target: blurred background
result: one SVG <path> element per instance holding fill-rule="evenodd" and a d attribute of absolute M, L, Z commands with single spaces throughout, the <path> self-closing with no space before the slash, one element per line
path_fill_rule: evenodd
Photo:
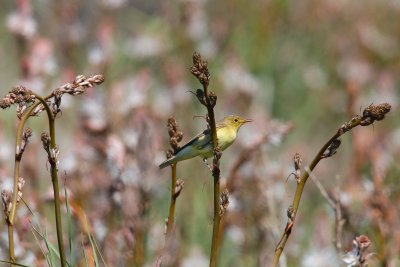
<path fill-rule="evenodd" d="M 297 1 L 242 0 L 222 1 L 192 0 L 166 1 L 142 0 L 57 1 L 3 1 L 0 13 L 0 91 L 3 96 L 14 86 L 23 85 L 43 96 L 79 75 L 104 74 L 106 81 L 101 85 L 77 97 L 65 96 L 62 101 L 62 113 L 56 122 L 58 144 L 60 148 L 60 179 L 66 188 L 73 210 L 73 267 L 84 263 L 83 251 L 92 249 L 84 236 L 84 212 L 108 266 L 152 266 L 163 248 L 165 223 L 169 208 L 170 169 L 158 170 L 158 164 L 164 160 L 168 144 L 167 117 L 174 116 L 184 134 L 184 142 L 206 127 L 205 119 L 193 117 L 206 115 L 205 109 L 190 92 L 201 86 L 189 72 L 193 51 L 198 51 L 208 61 L 211 74 L 210 89 L 217 94 L 216 118 L 221 120 L 225 115 L 236 114 L 254 120 L 241 128 L 237 141 L 223 154 L 221 166 L 222 177 L 230 192 L 230 204 L 224 218 L 223 243 L 220 250 L 220 266 L 269 266 L 287 220 L 286 210 L 292 201 L 296 184 L 292 176 L 285 184 L 286 177 L 294 171 L 293 155 L 299 152 L 306 167 L 320 148 L 343 123 L 372 103 L 390 102 L 392 109 L 386 119 L 368 127 L 359 127 L 343 136 L 342 145 L 336 155 L 321 162 L 314 174 L 333 199 L 339 199 L 345 221 L 340 237 L 342 248 L 336 246 L 335 212 L 312 181 L 308 181 L 300 206 L 295 227 L 282 256 L 282 266 L 346 266 L 341 257 L 352 248 L 352 240 L 362 233 L 372 241 L 370 252 L 377 252 L 371 266 L 400 266 L 400 209 L 399 157 L 400 153 L 399 93 L 400 53 L 400 0 L 378 1 L 313 0 Z M 178 163 L 178 177 L 186 183 L 177 201 L 175 238 L 164 261 L 166 266 L 208 266 L 212 229 L 212 175 L 200 158 Z M 22 175 L 26 180 L 23 197 L 52 241 L 56 244 L 50 177 L 40 138 L 40 133 L 49 129 L 42 115 L 28 122 L 35 132 L 22 160 Z M 14 107 L 0 112 L 0 189 L 12 189 L 15 135 L 18 121 Z M 32 216 L 24 205 L 19 205 L 16 221 L 17 241 L 16 254 L 19 262 L 34 266 L 47 266 L 31 230 Z M 8 258 L 7 224 L 0 224 L 0 259 Z"/>

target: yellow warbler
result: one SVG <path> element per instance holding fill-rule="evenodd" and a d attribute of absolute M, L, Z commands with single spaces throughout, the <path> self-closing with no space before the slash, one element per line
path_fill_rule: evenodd
<path fill-rule="evenodd" d="M 200 156 L 204 159 L 209 158 L 213 156 L 213 148 L 211 132 L 209 129 L 206 129 L 191 140 L 183 146 L 170 158 L 165 161 L 159 165 L 160 169 L 175 163 L 198 156 Z M 241 118 L 240 116 L 228 116 L 216 125 L 217 133 L 218 143 L 222 150 L 224 150 L 228 147 L 235 141 L 238 131 L 243 124 L 252 120 L 250 120 Z"/>

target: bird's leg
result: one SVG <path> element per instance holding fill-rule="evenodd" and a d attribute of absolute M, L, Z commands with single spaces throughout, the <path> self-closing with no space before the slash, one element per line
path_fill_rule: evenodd
<path fill-rule="evenodd" d="M 208 164 L 207 158 L 203 158 L 203 161 L 206 165 L 208 169 L 212 172 L 213 168 L 210 164 Z"/>
<path fill-rule="evenodd" d="M 220 172 L 220 169 L 213 164 L 211 165 L 209 164 L 206 158 L 203 158 L 203 161 L 207 167 L 210 171 L 211 172 L 213 173 L 215 171 Z M 224 177 L 220 176 L 221 179 Z"/>

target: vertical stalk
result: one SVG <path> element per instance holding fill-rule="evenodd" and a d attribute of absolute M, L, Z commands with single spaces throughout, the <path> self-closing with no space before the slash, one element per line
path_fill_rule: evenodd
<path fill-rule="evenodd" d="M 23 128 L 32 111 L 41 103 L 37 102 L 30 107 L 28 111 L 24 114 L 20 121 L 17 131 L 16 140 L 15 147 L 16 145 L 15 152 L 14 177 L 13 191 L 13 195 L 10 213 L 6 220 L 8 227 L 9 252 L 10 262 L 15 262 L 14 245 L 14 233 L 13 235 L 14 226 L 13 228 L 18 195 L 18 184 L 20 164 L 22 156 L 19 151 L 21 137 L 23 132 Z"/>
<path fill-rule="evenodd" d="M 133 253 L 134 253 L 134 267 L 140 267 L 144 266 L 145 261 L 145 257 L 146 249 L 145 251 L 146 232 L 148 229 L 148 222 L 149 222 L 147 217 L 148 213 L 147 203 L 149 199 L 146 191 L 142 188 L 139 189 L 141 207 L 140 208 L 139 216 L 136 219 L 133 227 L 133 231 L 135 239 L 134 249 Z"/>
<path fill-rule="evenodd" d="M 175 210 L 176 198 L 177 198 L 175 194 L 176 183 L 177 179 L 176 174 L 176 169 L 177 165 L 176 163 L 171 165 L 171 193 L 170 202 L 171 200 L 169 214 L 168 218 L 166 235 L 167 241 L 170 236 L 172 232 L 174 223 L 174 216 Z"/>
<path fill-rule="evenodd" d="M 21 118 L 20 122 L 18 126 L 16 137 L 16 141 L 15 145 L 16 147 L 15 151 L 16 153 L 15 157 L 14 174 L 13 197 L 12 201 L 12 205 L 9 217 L 7 223 L 13 225 L 14 218 L 16 209 L 17 198 L 17 194 L 14 193 L 18 190 L 19 168 L 21 160 L 21 155 L 17 155 L 17 151 L 20 146 L 20 142 L 25 124 L 28 119 L 33 111 L 42 103 L 45 107 L 49 108 L 45 100 L 51 97 L 52 93 L 44 98 L 42 98 L 36 95 L 34 96 L 40 100 L 32 105 L 24 114 Z M 51 116 L 52 116 L 51 110 L 50 112 Z"/>
<path fill-rule="evenodd" d="M 66 267 L 66 259 L 63 238 L 61 218 L 60 199 L 59 187 L 58 180 L 57 165 L 57 161 L 56 156 L 49 154 L 49 157 L 55 157 L 49 159 L 51 167 L 51 175 L 53 187 L 55 205 L 54 207 L 55 209 L 56 225 L 58 244 L 60 257 L 61 266 Z M 50 141 L 50 151 L 56 151 L 55 132 L 55 119 L 53 114 L 50 108 L 45 100 L 39 96 L 36 95 L 36 98 L 38 98 L 45 108 L 47 113 L 49 123 Z"/>
<path fill-rule="evenodd" d="M 60 199 L 59 194 L 60 196 L 59 190 L 58 179 L 57 170 L 56 166 L 51 166 L 51 173 L 53 186 L 55 205 L 55 211 L 57 235 L 59 251 L 60 256 L 61 266 L 64 267 L 66 266 L 66 259 L 64 246 L 62 228 L 61 218 Z M 53 141 L 52 141 L 51 145 L 54 149 L 55 146 L 53 146 Z M 54 125 L 54 119 L 53 121 L 53 127 Z M 50 139 L 53 140 L 53 138 Z"/>
<path fill-rule="evenodd" d="M 214 267 L 217 266 L 218 253 L 219 243 L 219 233 L 221 217 L 220 216 L 220 179 L 219 160 L 219 156 L 216 151 L 218 148 L 218 142 L 216 125 L 214 111 L 210 101 L 208 90 L 208 84 L 203 83 L 203 87 L 209 119 L 210 128 L 212 136 L 213 144 L 214 157 L 213 164 L 213 172 L 214 188 L 214 192 L 213 199 L 214 205 L 213 226 L 212 243 L 211 247 L 210 262 L 210 267 Z"/>
<path fill-rule="evenodd" d="M 134 255 L 134 266 L 137 267 L 142 267 L 144 264 L 144 256 L 145 252 L 144 243 L 145 242 L 144 237 L 145 235 L 143 227 L 144 228 L 142 221 L 139 226 L 139 227 L 136 228 L 135 240 Z"/>
<path fill-rule="evenodd" d="M 184 184 L 182 180 L 177 180 L 177 163 L 173 163 L 171 166 L 171 177 L 170 200 L 170 205 L 168 217 L 166 223 L 165 241 L 163 250 L 157 260 L 156 265 L 157 267 L 161 267 L 164 255 L 171 254 L 175 252 L 174 250 L 173 241 L 175 221 L 175 212 L 176 202 L 183 188 L 183 184 Z M 182 140 L 183 134 L 182 132 L 178 130 L 178 126 L 176 121 L 174 117 L 170 116 L 167 122 L 168 133 L 170 138 L 169 142 L 171 148 L 167 152 L 167 158 L 177 153 L 180 147 L 179 142 Z M 169 256 L 166 264 L 170 266 L 174 264 L 170 261 L 174 258 L 170 257 Z"/>
<path fill-rule="evenodd" d="M 18 155 L 17 150 L 19 150 L 21 137 L 23 132 L 23 128 L 32 111 L 41 103 L 39 102 L 38 102 L 33 105 L 29 109 L 24 115 L 21 119 L 17 130 L 16 141 L 16 153 L 15 158 L 14 173 L 14 177 L 13 194 L 12 205 L 8 221 L 9 224 L 13 225 L 13 222 L 15 214 L 16 209 L 17 197 L 18 185 L 19 171 L 21 159 L 21 155 Z"/>
<path fill-rule="evenodd" d="M 213 228 L 212 243 L 210 259 L 210 267 L 214 267 L 217 266 L 218 251 L 219 243 L 219 230 L 221 218 L 219 213 L 220 209 L 220 182 L 219 175 L 214 175 L 214 217 Z"/>
<path fill-rule="evenodd" d="M 215 121 L 214 108 L 216 104 L 217 98 L 215 94 L 208 91 L 208 87 L 210 78 L 207 61 L 203 61 L 199 53 L 195 52 L 193 55 L 193 65 L 191 69 L 192 74 L 199 80 L 203 87 L 203 92 L 199 89 L 197 90 L 196 95 L 199 100 L 207 109 L 208 117 L 209 119 L 210 133 L 212 137 L 213 145 L 213 153 L 214 155 L 212 173 L 214 181 L 214 208 L 213 229 L 212 242 L 210 256 L 210 267 L 215 267 L 217 264 L 219 242 L 220 214 L 220 173 L 219 164 L 221 155 L 221 151 L 218 145 L 217 130 Z"/>
<path fill-rule="evenodd" d="M 206 97 L 208 114 L 209 116 L 210 126 L 213 138 L 213 147 L 214 153 L 213 168 L 214 192 L 213 199 L 214 205 L 213 226 L 212 243 L 211 247 L 210 262 L 210 267 L 214 267 L 217 266 L 218 253 L 219 243 L 220 223 L 221 219 L 220 214 L 220 182 L 219 159 L 215 152 L 218 147 L 218 142 L 216 126 L 215 120 L 214 111 L 210 104 L 208 96 L 207 88 L 205 85 L 204 90 Z"/>
<path fill-rule="evenodd" d="M 14 263 L 15 262 L 14 245 L 13 224 L 8 224 L 8 230 L 9 248 L 9 258 L 10 262 Z M 10 266 L 15 266 L 12 264 L 10 264 Z"/>

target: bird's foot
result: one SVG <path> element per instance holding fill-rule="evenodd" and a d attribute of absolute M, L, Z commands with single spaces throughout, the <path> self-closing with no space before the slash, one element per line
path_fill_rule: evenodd
<path fill-rule="evenodd" d="M 206 158 L 204 158 L 203 161 L 206 165 L 208 169 L 212 172 L 213 171 L 213 167 L 209 164 Z"/>
<path fill-rule="evenodd" d="M 213 176 L 220 175 L 220 171 L 221 172 L 219 167 L 217 165 L 213 164 L 212 172 Z"/>
<path fill-rule="evenodd" d="M 207 167 L 210 171 L 211 173 L 212 171 L 213 176 L 216 174 L 220 174 L 220 168 L 216 165 L 214 164 L 210 165 L 207 160 L 207 159 L 204 158 L 203 161 L 206 165 Z"/>

